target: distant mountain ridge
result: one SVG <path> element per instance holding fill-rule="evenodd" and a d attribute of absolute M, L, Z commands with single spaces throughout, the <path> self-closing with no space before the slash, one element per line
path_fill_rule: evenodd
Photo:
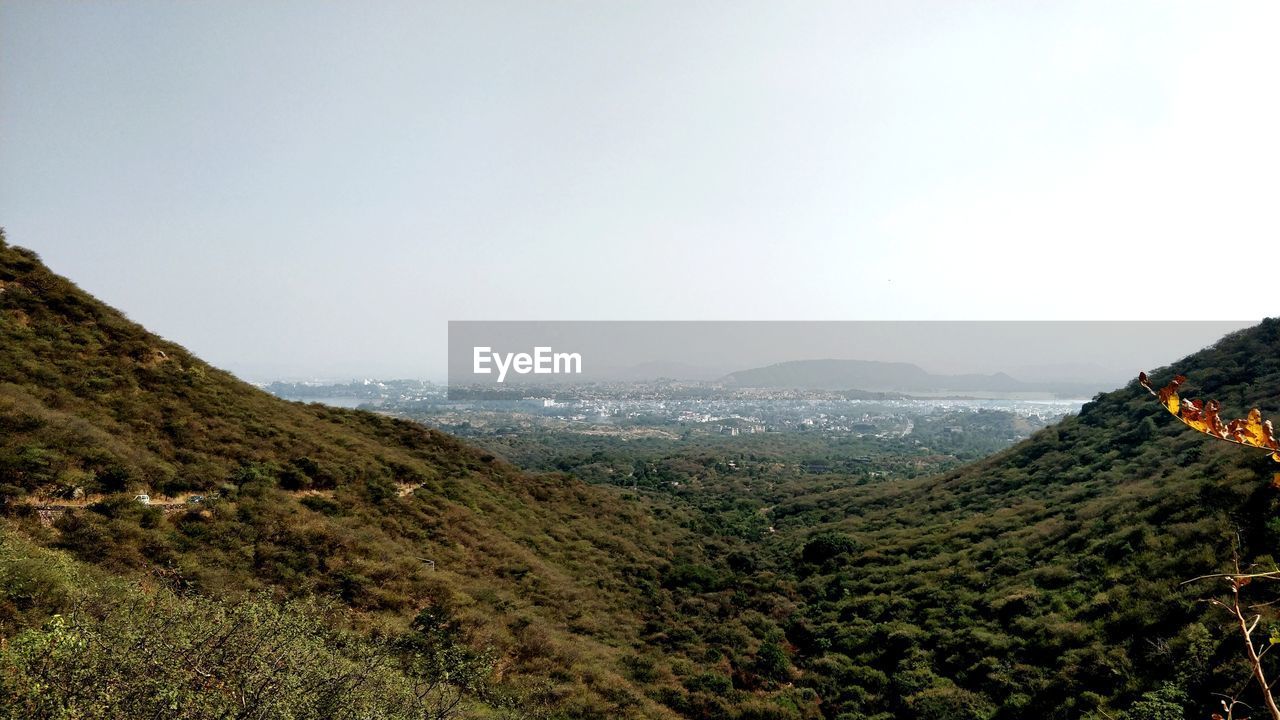
<path fill-rule="evenodd" d="M 1021 381 L 1005 373 L 944 375 L 930 373 L 912 363 L 841 359 L 789 361 L 735 372 L 721 378 L 720 382 L 730 386 L 772 388 L 787 388 L 821 390 L 842 390 L 855 389 L 873 392 L 927 393 L 944 391 L 957 392 L 996 392 L 1000 393 L 1043 392 L 1072 395 L 1091 395 L 1106 388 L 1100 383 L 1069 382 L 1055 383 Z"/>

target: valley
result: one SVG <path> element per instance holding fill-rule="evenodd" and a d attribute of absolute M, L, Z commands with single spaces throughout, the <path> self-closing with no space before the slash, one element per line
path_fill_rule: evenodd
<path fill-rule="evenodd" d="M 382 403 L 378 413 L 281 400 L 238 380 L 150 333 L 47 269 L 31 251 L 0 245 L 0 636 L 0 717 L 130 716 L 223 717 L 250 702 L 257 717 L 286 717 L 268 696 L 288 699 L 290 717 L 762 718 L 828 720 L 1203 717 L 1246 675 L 1227 619 L 1202 602 L 1214 590 L 1182 581 L 1221 570 L 1232 558 L 1269 567 L 1280 532 L 1270 461 L 1187 431 L 1133 382 L 1052 418 L 993 408 L 907 404 L 899 398 L 855 398 L 868 428 L 825 427 L 726 433 L 724 420 L 626 419 L 643 434 L 602 433 L 536 412 L 487 411 L 474 427 L 414 406 Z M 1229 407 L 1280 411 L 1280 322 L 1269 320 L 1151 374 L 1158 384 L 1177 371 Z M 137 630 L 188 625 L 224 639 L 220 653 L 203 654 L 200 638 Z M 152 659 L 194 653 L 201 675 L 169 663 L 147 669 L 128 648 L 146 647 Z M 300 662 L 255 665 L 253 647 L 275 648 Z M 144 504 L 139 496 L 205 498 L 208 502 Z M 1250 591 L 1258 604 L 1276 599 L 1263 585 Z M 43 518 L 37 508 L 59 503 L 59 517 Z M 341 705 L 316 687 L 341 687 Z"/>

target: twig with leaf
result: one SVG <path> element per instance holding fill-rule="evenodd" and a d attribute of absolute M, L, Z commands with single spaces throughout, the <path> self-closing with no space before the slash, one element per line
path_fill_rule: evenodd
<path fill-rule="evenodd" d="M 1220 418 L 1221 404 L 1216 400 L 1185 399 L 1178 392 L 1187 379 L 1184 375 L 1175 375 L 1171 382 L 1158 390 L 1153 387 L 1147 373 L 1139 373 L 1139 383 L 1158 399 L 1164 408 L 1189 427 L 1214 438 L 1245 446 L 1267 450 L 1273 460 L 1280 462 L 1280 447 L 1271 420 L 1264 420 L 1258 408 L 1252 408 L 1245 417 L 1225 422 Z M 1262 572 L 1244 572 L 1236 555 L 1233 559 L 1234 572 L 1203 575 L 1182 584 L 1211 579 L 1224 580 L 1230 587 L 1229 601 L 1212 597 L 1208 602 L 1227 611 L 1233 618 L 1242 638 L 1252 680 L 1257 684 L 1271 720 L 1280 720 L 1280 709 L 1273 695 L 1273 688 L 1280 678 L 1269 681 L 1261 659 L 1280 638 L 1270 638 L 1264 646 L 1255 642 L 1253 636 L 1262 618 L 1257 609 L 1269 604 L 1245 605 L 1241 598 L 1241 590 L 1256 580 L 1280 580 L 1280 569 Z M 1236 695 L 1222 700 L 1225 716 L 1215 713 L 1212 720 L 1248 720 L 1235 717 L 1236 706 L 1246 706 Z M 1280 473 L 1272 482 L 1280 488 Z"/>

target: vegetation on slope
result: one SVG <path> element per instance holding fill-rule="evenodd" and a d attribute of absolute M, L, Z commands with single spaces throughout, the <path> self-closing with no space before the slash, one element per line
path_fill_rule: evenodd
<path fill-rule="evenodd" d="M 1169 417 L 1137 383 L 1098 397 L 1079 414 L 1000 454 L 942 474 L 922 475 L 910 469 L 910 454 L 873 460 L 889 474 L 878 477 L 869 467 L 851 466 L 833 445 L 820 473 L 801 472 L 815 452 L 806 440 L 787 446 L 784 438 L 736 439 L 720 448 L 702 447 L 647 457 L 626 483 L 660 475 L 652 490 L 691 508 L 690 528 L 717 538 L 739 573 L 704 583 L 703 604 L 729 599 L 745 577 L 775 577 L 771 592 L 795 608 L 783 627 L 797 685 L 816 691 L 825 717 L 870 718 L 1119 718 L 1207 717 L 1217 703 L 1214 693 L 1233 690 L 1247 675 L 1229 618 L 1200 603 L 1215 587 L 1181 582 L 1197 575 L 1225 570 L 1238 551 L 1246 562 L 1269 568 L 1280 534 L 1278 493 L 1270 484 L 1275 468 L 1265 454 L 1206 440 Z M 1175 364 L 1198 390 L 1238 412 L 1257 406 L 1269 415 L 1280 406 L 1280 322 L 1269 320 Z M 609 483 L 638 455 L 636 445 L 576 438 L 557 444 L 547 437 L 545 455 L 566 471 Z M 494 446 L 527 459 L 537 454 L 519 437 Z M 1171 369 L 1154 373 L 1159 384 L 1173 376 Z"/>
<path fill-rule="evenodd" d="M 1187 717 L 1204 717 L 1216 701 L 1211 693 L 1230 689 L 1242 679 L 1239 648 L 1227 620 L 1197 601 L 1210 590 L 1180 581 L 1225 569 L 1239 541 L 1246 560 L 1267 565 L 1280 536 L 1277 491 L 1269 484 L 1274 470 L 1266 456 L 1203 440 L 1160 411 L 1136 382 L 1087 404 L 1080 413 L 1006 452 L 940 477 L 887 484 L 844 487 L 779 503 L 774 511 L 775 525 L 801 536 L 833 531 L 855 540 L 850 549 L 817 563 L 795 565 L 806 607 L 787 630 L 806 667 L 823 670 L 812 675 L 824 699 L 852 707 L 929 717 L 1077 717 L 1134 705 L 1138 720 L 1159 700 Z M 1280 321 L 1267 321 L 1176 364 L 1179 371 L 1229 407 L 1276 409 L 1280 399 Z M 835 508 L 839 521 L 820 522 Z"/>
<path fill-rule="evenodd" d="M 155 640 L 130 616 L 92 610 L 92 586 L 67 626 L 63 588 L 83 584 L 38 577 L 41 568 L 83 562 L 150 585 L 111 591 L 154 600 L 159 626 L 189 615 L 213 632 L 236 625 L 237 613 L 263 613 L 306 631 L 317 666 L 280 671 L 307 684 L 389 651 L 388 687 L 440 676 L 443 666 L 417 673 L 409 663 L 442 627 L 460 652 L 489 667 L 464 711 L 557 717 L 920 718 L 924 720 L 1109 717 L 1136 720 L 1206 716 L 1215 691 L 1230 690 L 1247 675 L 1227 620 L 1196 600 L 1213 590 L 1179 582 L 1226 567 L 1233 555 L 1268 568 L 1280 531 L 1270 460 L 1190 432 L 1153 404 L 1138 383 L 1098 397 L 1073 417 L 996 456 L 939 475 L 911 477 L 910 460 L 886 477 L 837 465 L 820 472 L 769 473 L 766 460 L 794 466 L 811 459 L 776 448 L 732 483 L 709 482 L 732 460 L 698 447 L 697 457 L 613 458 L 576 448 L 553 461 L 566 472 L 532 476 L 441 433 L 374 414 L 279 402 L 148 333 L 48 271 L 27 251 L 0 245 L 0 499 L 8 531 L 5 550 L 35 578 L 3 598 L 4 692 L 26 699 L 67 636 Z M 1232 408 L 1280 409 L 1280 321 L 1265 321 L 1175 365 L 1198 388 Z M 589 486 L 572 476 L 586 466 L 638 469 L 669 483 L 699 472 L 704 480 L 661 494 Z M 177 668 L 136 697 L 198 692 L 198 677 Z M 145 507 L 130 498 L 139 491 L 161 496 L 199 491 L 209 501 L 184 507 Z M 89 498 L 45 526 L 36 507 L 82 493 Z M 178 702 L 185 707 L 218 707 L 219 696 Z"/>
<path fill-rule="evenodd" d="M 368 413 L 283 402 L 204 364 L 177 345 L 162 341 L 46 269 L 29 250 L 0 246 L 0 504 L 10 527 L 39 542 L 132 578 L 151 573 L 176 592 L 234 603 L 266 591 L 278 600 L 329 598 L 354 611 L 342 623 L 366 635 L 412 636 L 414 620 L 427 611 L 451 628 L 471 650 L 494 655 L 492 678 L 523 715 L 671 717 L 673 712 L 653 697 L 680 686 L 667 665 L 636 670 L 645 626 L 662 624 L 675 603 L 667 576 L 706 559 L 698 542 L 656 510 L 561 475 L 529 475 L 437 431 Z M 760 681 L 748 692 L 720 693 L 727 708 L 796 706 L 781 683 Z M 764 641 L 735 620 L 733 659 L 747 667 Z M 200 492 L 207 501 L 183 507 L 148 507 L 132 500 L 133 494 L 173 495 Z M 37 509 L 70 505 L 46 528 Z"/>
<path fill-rule="evenodd" d="M 124 581 L 6 533 L 0 536 L 0 627 L 10 639 L 0 647 L 0 718 L 30 720 L 37 718 L 284 718 L 334 720 L 341 718 L 424 720 L 482 707 L 480 699 L 502 706 L 486 685 L 486 658 L 470 652 L 424 614 L 415 621 L 412 631 L 396 641 L 334 629 L 329 617 L 337 611 L 303 599 L 282 605 L 263 595 L 229 605 L 195 595 L 181 595 L 151 581 Z"/>

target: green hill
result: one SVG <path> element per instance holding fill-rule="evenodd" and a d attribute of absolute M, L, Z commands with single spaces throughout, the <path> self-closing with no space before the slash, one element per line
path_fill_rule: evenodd
<path fill-rule="evenodd" d="M 814 690 L 825 718 L 1204 718 L 1217 708 L 1215 693 L 1236 692 L 1246 678 L 1238 637 L 1226 617 L 1201 602 L 1224 589 L 1219 582 L 1181 583 L 1198 575 L 1226 570 L 1237 551 L 1245 562 L 1270 568 L 1280 537 L 1277 492 L 1270 484 L 1279 466 L 1261 452 L 1212 440 L 1181 425 L 1135 382 L 1095 398 L 1080 413 L 1004 451 L 946 473 L 912 472 L 912 466 L 930 467 L 935 459 L 899 440 L 883 444 L 770 434 L 719 441 L 618 443 L 549 434 L 498 438 L 493 449 L 591 477 L 610 477 L 599 469 L 642 465 L 647 476 L 681 486 L 669 494 L 700 514 L 702 533 L 743 537 L 735 547 L 734 582 L 764 570 L 785 581 L 768 595 L 784 599 L 794 611 L 779 620 L 797 685 Z M 1267 320 L 1153 374 L 1161 385 L 1177 371 L 1189 374 L 1188 393 L 1222 400 L 1232 417 L 1258 405 L 1269 417 L 1280 411 L 1280 321 Z M 1276 599 L 1261 582 L 1248 592 L 1259 603 Z"/>
<path fill-rule="evenodd" d="M 1213 441 L 1176 423 L 1136 383 L 1096 398 L 1079 414 L 1000 454 L 940 476 L 737 473 L 746 478 L 717 485 L 715 469 L 733 466 L 707 449 L 662 465 L 666 474 L 699 473 L 702 495 L 642 493 L 588 485 L 568 473 L 530 474 L 449 436 L 400 419 L 275 399 L 158 338 L 47 270 L 33 253 L 0 242 L 0 717 L 503 717 L 662 717 L 816 719 L 1203 718 L 1221 693 L 1242 686 L 1239 645 L 1225 619 L 1200 601 L 1218 588 L 1181 581 L 1226 567 L 1234 553 L 1268 567 L 1280 537 L 1273 463 L 1263 454 Z M 1280 412 L 1280 321 L 1268 320 L 1153 374 L 1155 382 L 1186 373 L 1191 393 L 1221 399 L 1229 412 Z M 763 507 L 775 532 L 747 538 L 735 531 Z M 1259 603 L 1277 599 L 1264 587 L 1251 592 Z"/>
<path fill-rule="evenodd" d="M 672 681 L 669 675 L 633 672 L 642 628 L 670 611 L 670 592 L 660 582 L 673 565 L 699 561 L 705 553 L 676 523 L 655 516 L 654 509 L 560 475 L 529 475 L 438 431 L 369 413 L 281 401 L 203 363 L 181 347 L 156 337 L 45 268 L 33 252 L 0 243 L 0 512 L 17 548 L 27 538 L 128 578 L 161 578 L 167 590 L 235 603 L 256 597 L 332 599 L 350 610 L 343 623 L 370 636 L 410 637 L 414 621 L 425 613 L 454 629 L 467 648 L 494 655 L 491 678 L 519 715 L 669 717 L 674 714 L 649 696 Z M 0 599 L 0 633 L 13 634 L 66 607 L 40 597 Z M 747 635 L 740 651 L 749 657 L 759 643 Z M 152 506 L 133 501 L 134 494 L 151 494 Z M 191 492 L 205 497 L 202 503 L 181 502 Z"/>
<path fill-rule="evenodd" d="M 1270 481 L 1279 467 L 1265 454 L 1207 438 L 1182 426 L 1134 382 L 1086 404 L 1080 413 L 1003 452 L 942 476 L 808 492 L 804 487 L 778 499 L 772 515 L 779 532 L 832 533 L 855 542 L 829 558 L 797 567 L 806 608 L 788 631 L 809 667 L 824 673 L 822 694 L 829 702 L 929 717 L 1122 717 L 1121 710 L 1161 692 L 1177 715 L 1153 714 L 1140 703 L 1132 717 L 1205 717 L 1218 703 L 1213 693 L 1235 692 L 1244 682 L 1240 646 L 1227 618 L 1200 601 L 1221 591 L 1220 583 L 1179 584 L 1195 576 L 1225 570 L 1237 550 L 1246 562 L 1271 568 L 1280 537 L 1280 497 Z M 1223 401 L 1227 413 L 1259 406 L 1267 416 L 1280 411 L 1280 321 L 1266 320 L 1152 375 L 1162 385 L 1175 371 L 1189 375 L 1188 392 Z M 1273 592 L 1259 588 L 1257 601 L 1275 600 Z M 949 715 L 937 707 L 976 707 Z M 885 675 L 860 674 L 859 667 L 875 668 Z"/>

